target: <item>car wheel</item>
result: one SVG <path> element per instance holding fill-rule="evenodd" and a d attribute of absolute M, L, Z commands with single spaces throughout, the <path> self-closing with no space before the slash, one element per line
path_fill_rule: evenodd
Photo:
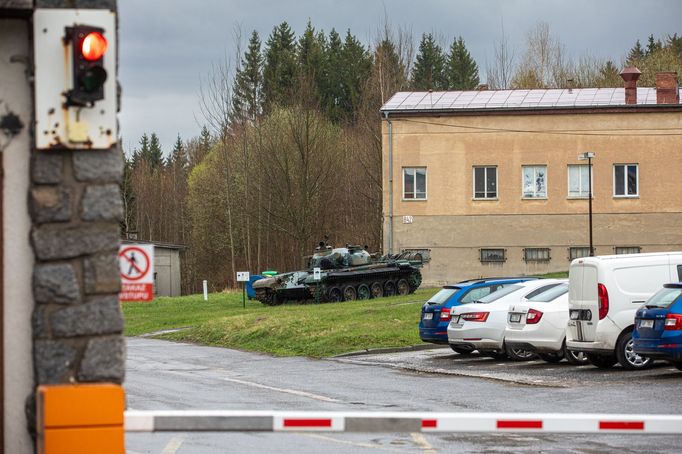
<path fill-rule="evenodd" d="M 676 362 L 671 364 L 673 365 L 673 366 L 679 370 L 682 371 L 682 362 Z"/>
<path fill-rule="evenodd" d="M 612 355 L 605 355 L 590 353 L 585 353 L 586 356 L 589 362 L 596 367 L 604 369 L 611 368 L 617 361 L 616 357 Z"/>
<path fill-rule="evenodd" d="M 357 291 L 357 298 L 360 300 L 365 300 L 370 299 L 371 294 L 369 286 L 365 284 L 362 284 L 358 286 Z"/>
<path fill-rule="evenodd" d="M 506 347 L 506 355 L 511 359 L 515 361 L 528 361 L 535 358 L 537 356 L 534 352 L 526 350 L 519 348 Z"/>
<path fill-rule="evenodd" d="M 634 350 L 634 342 L 632 338 L 632 332 L 628 332 L 621 336 L 618 342 L 616 350 L 616 355 L 619 363 L 627 370 L 640 370 L 648 368 L 653 364 L 653 359 L 637 354 Z"/>
<path fill-rule="evenodd" d="M 507 358 L 507 356 L 506 352 L 502 351 L 484 350 L 483 351 L 479 350 L 479 353 L 483 356 L 491 357 L 492 358 L 498 360 L 502 360 Z"/>
<path fill-rule="evenodd" d="M 588 364 L 589 360 L 584 352 L 568 350 L 569 349 L 564 349 L 564 356 L 570 364 L 581 365 Z"/>
<path fill-rule="evenodd" d="M 539 357 L 543 360 L 550 363 L 559 363 L 564 357 L 564 356 L 563 352 L 556 352 L 552 353 L 543 353 L 539 354 Z"/>
<path fill-rule="evenodd" d="M 471 354 L 474 350 L 474 348 L 465 346 L 457 346 L 450 344 L 450 348 L 455 352 L 460 354 L 461 355 L 467 355 Z"/>
<path fill-rule="evenodd" d="M 371 295 L 372 298 L 381 298 L 383 295 L 383 288 L 380 282 L 373 282 L 370 287 Z"/>

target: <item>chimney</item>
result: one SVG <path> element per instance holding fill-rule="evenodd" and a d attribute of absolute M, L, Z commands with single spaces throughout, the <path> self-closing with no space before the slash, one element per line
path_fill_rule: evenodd
<path fill-rule="evenodd" d="M 624 80 L 625 94 L 625 103 L 631 105 L 637 105 L 637 81 L 641 74 L 641 72 L 635 67 L 629 67 L 622 70 L 620 74 L 621 78 Z"/>
<path fill-rule="evenodd" d="M 679 87 L 676 72 L 660 72 L 656 74 L 656 90 L 657 104 L 679 104 L 680 100 L 679 93 Z"/>

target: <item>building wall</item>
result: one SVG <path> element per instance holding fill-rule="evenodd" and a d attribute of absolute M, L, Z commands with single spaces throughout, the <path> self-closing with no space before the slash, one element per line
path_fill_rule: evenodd
<path fill-rule="evenodd" d="M 675 227 L 682 219 L 682 195 L 677 187 L 679 170 L 682 166 L 682 136 L 662 135 L 667 128 L 682 128 L 682 112 L 454 116 L 393 118 L 393 179 L 394 195 L 393 252 L 406 248 L 432 248 L 432 263 L 424 269 L 425 283 L 434 283 L 478 276 L 541 273 L 568 269 L 567 247 L 588 245 L 587 198 L 568 198 L 568 165 L 585 163 L 577 160 L 578 153 L 594 151 L 593 180 L 594 240 L 598 254 L 613 253 L 613 246 L 641 246 L 643 251 L 682 249 L 682 231 Z M 639 170 L 639 196 L 634 198 L 613 197 L 613 165 L 617 163 L 636 163 Z M 522 197 L 522 165 L 547 165 L 547 199 L 529 200 Z M 490 165 L 497 167 L 498 195 L 497 200 L 473 200 L 473 166 Z M 427 167 L 427 201 L 402 200 L 402 167 Z M 383 163 L 384 199 L 384 237 L 388 243 L 389 224 L 388 124 L 384 121 Z M 550 262 L 527 263 L 522 260 L 523 247 L 551 247 Z M 507 248 L 507 260 L 502 263 L 484 264 L 479 261 L 478 248 Z M 557 135 L 517 131 L 556 130 Z M 412 216 L 412 224 L 403 224 L 403 216 Z"/>
<path fill-rule="evenodd" d="M 29 56 L 29 24 L 28 20 L 0 19 L 0 104 L 0 118 L 9 111 L 18 116 L 24 126 L 19 134 L 8 145 L 6 136 L 0 132 L 0 147 L 7 146 L 0 151 L 4 182 L 2 191 L 3 221 L 3 290 L 4 310 L 2 316 L 4 339 L 2 357 L 4 364 L 4 453 L 33 453 L 33 445 L 27 429 L 27 421 L 24 409 L 27 399 L 33 392 L 33 365 L 30 359 L 32 350 L 31 317 L 34 305 L 31 289 L 31 278 L 33 267 L 33 254 L 29 241 L 30 221 L 27 197 L 29 185 L 30 143 L 29 127 L 31 119 L 31 99 L 30 86 L 26 76 L 27 63 L 10 62 L 11 56 Z"/>
<path fill-rule="evenodd" d="M 180 258 L 179 249 L 166 248 L 155 246 L 154 255 L 155 291 L 156 296 L 181 296 L 181 279 Z"/>

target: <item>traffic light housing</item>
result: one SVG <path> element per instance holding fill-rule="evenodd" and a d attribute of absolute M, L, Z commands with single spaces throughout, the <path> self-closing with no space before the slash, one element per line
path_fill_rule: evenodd
<path fill-rule="evenodd" d="M 116 148 L 118 132 L 119 89 L 117 85 L 117 37 L 115 12 L 107 9 L 36 8 L 33 15 L 34 97 L 34 113 L 35 145 L 37 150 L 107 150 Z"/>
<path fill-rule="evenodd" d="M 107 72 L 104 67 L 104 60 L 108 45 L 103 28 L 84 25 L 77 25 L 72 27 L 66 27 L 65 34 L 65 39 L 70 44 L 72 56 L 72 88 L 67 94 L 67 104 L 74 106 L 92 106 L 95 102 L 104 98 L 104 84 L 107 79 Z"/>

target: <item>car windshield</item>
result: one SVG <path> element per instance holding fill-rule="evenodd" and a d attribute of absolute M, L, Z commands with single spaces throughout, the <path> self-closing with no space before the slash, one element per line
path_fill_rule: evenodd
<path fill-rule="evenodd" d="M 663 288 L 653 295 L 646 303 L 646 307 L 651 308 L 667 308 L 680 298 L 682 294 L 682 288 Z"/>
<path fill-rule="evenodd" d="M 474 303 L 480 303 L 484 304 L 493 302 L 523 287 L 519 285 L 511 285 L 506 287 L 505 287 L 478 300 L 474 301 Z"/>
<path fill-rule="evenodd" d="M 549 302 L 554 300 L 568 292 L 568 284 L 566 283 L 564 284 L 559 284 L 551 286 L 549 289 L 546 287 L 542 287 L 540 292 L 536 291 L 526 297 L 527 301 L 538 302 Z"/>
<path fill-rule="evenodd" d="M 443 288 L 428 300 L 428 304 L 442 304 L 446 301 L 455 293 L 460 289 L 455 287 L 453 288 Z"/>

